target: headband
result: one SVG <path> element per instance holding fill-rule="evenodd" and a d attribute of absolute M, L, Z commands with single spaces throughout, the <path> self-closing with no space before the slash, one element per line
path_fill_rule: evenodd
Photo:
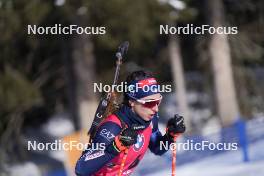
<path fill-rule="evenodd" d="M 128 86 L 127 96 L 131 99 L 140 99 L 147 96 L 159 93 L 159 89 L 158 86 L 159 86 L 155 78 L 147 78 L 142 80 L 132 81 Z"/>

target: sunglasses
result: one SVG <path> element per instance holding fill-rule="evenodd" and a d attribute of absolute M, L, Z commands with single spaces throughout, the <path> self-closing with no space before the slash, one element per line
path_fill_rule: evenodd
<path fill-rule="evenodd" d="M 147 100 L 137 99 L 136 101 L 141 104 L 145 107 L 150 108 L 152 108 L 157 105 L 158 107 L 160 105 L 162 98 L 162 96 L 159 97 L 161 98 L 155 99 L 145 99 Z"/>

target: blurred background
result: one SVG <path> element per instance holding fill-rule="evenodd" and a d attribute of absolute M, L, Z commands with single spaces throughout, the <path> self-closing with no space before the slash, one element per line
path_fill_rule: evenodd
<path fill-rule="evenodd" d="M 49 0 L 45 1 L 35 0 L 0 0 L 0 130 L 0 175 L 25 176 L 60 176 L 73 175 L 73 165 L 79 154 L 63 151 L 28 151 L 28 141 L 36 141 L 40 143 L 53 142 L 57 140 L 85 139 L 101 95 L 93 92 L 93 83 L 112 84 L 115 67 L 115 53 L 119 44 L 126 40 L 130 42 L 129 50 L 121 67 L 120 81 L 123 81 L 130 72 L 141 69 L 152 71 L 161 84 L 172 84 L 173 92 L 165 94 L 160 110 L 160 127 L 163 132 L 167 121 L 175 113 L 181 113 L 185 118 L 188 131 L 179 141 L 185 141 L 191 138 L 195 143 L 205 139 L 214 142 L 236 142 L 240 145 L 238 151 L 179 151 L 177 157 L 177 175 L 184 176 L 203 175 L 226 176 L 249 175 L 260 176 L 264 175 L 264 154 L 263 150 L 264 142 L 264 32 L 264 1 L 243 0 L 239 1 L 231 0 L 147 0 L 143 1 L 99 0 L 94 1 L 88 0 L 75 1 L 71 0 Z M 27 25 L 54 26 L 54 24 L 88 26 L 106 26 L 106 35 L 27 35 Z M 206 24 L 213 26 L 234 26 L 238 28 L 238 34 L 224 35 L 211 34 L 197 35 L 159 35 L 159 29 L 161 24 L 168 24 L 172 26 L 185 26 L 190 23 L 197 27 Z M 148 153 L 133 175 L 171 175 L 171 150 L 161 157 Z"/>

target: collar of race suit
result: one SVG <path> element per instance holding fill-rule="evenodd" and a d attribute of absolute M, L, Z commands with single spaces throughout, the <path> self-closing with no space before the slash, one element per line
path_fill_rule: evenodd
<path fill-rule="evenodd" d="M 148 121 L 143 120 L 140 116 L 133 112 L 131 108 L 125 105 L 123 105 L 115 114 L 124 121 L 125 124 L 129 127 L 133 124 L 134 126 L 134 124 L 138 125 L 142 125 L 146 128 L 150 125 L 151 121 L 152 120 Z"/>

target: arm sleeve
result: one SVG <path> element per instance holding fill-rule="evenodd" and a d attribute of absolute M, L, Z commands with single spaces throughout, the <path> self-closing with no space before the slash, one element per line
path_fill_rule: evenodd
<path fill-rule="evenodd" d="M 113 122 L 106 122 L 99 127 L 93 141 L 83 153 L 81 157 L 79 159 L 76 164 L 75 171 L 76 175 L 81 176 L 85 176 L 90 175 L 96 172 L 102 168 L 105 164 L 111 160 L 116 156 L 117 156 L 118 152 L 113 149 L 112 144 L 114 140 L 115 136 L 116 136 L 120 133 L 121 129 L 121 127 L 117 124 Z"/>
<path fill-rule="evenodd" d="M 161 132 L 159 131 L 158 124 L 158 114 L 156 114 L 153 119 L 152 122 L 153 126 L 152 133 L 150 139 L 149 147 L 150 151 L 156 155 L 160 155 L 164 154 L 167 150 L 166 151 L 165 147 L 161 147 L 164 146 L 167 142 L 169 146 L 172 142 L 173 142 L 170 137 L 169 138 L 166 134 L 162 136 Z"/>

